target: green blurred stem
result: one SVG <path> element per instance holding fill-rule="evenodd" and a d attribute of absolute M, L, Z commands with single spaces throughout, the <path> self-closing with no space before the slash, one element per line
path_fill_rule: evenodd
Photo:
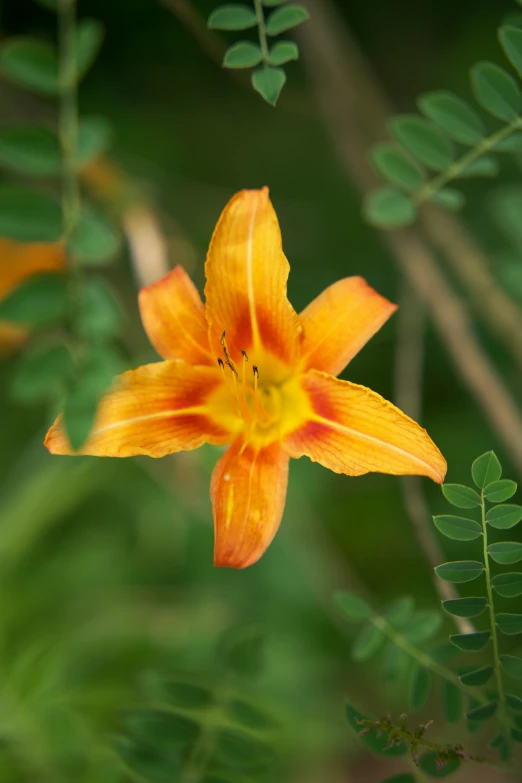
<path fill-rule="evenodd" d="M 264 68 L 268 67 L 269 63 L 269 52 L 265 24 L 264 14 L 262 4 L 262 0 L 254 0 L 254 2 L 257 19 L 259 34 L 259 41 L 263 56 Z"/>
<path fill-rule="evenodd" d="M 445 170 L 428 182 L 413 195 L 414 202 L 418 205 L 430 200 L 432 197 L 454 179 L 458 178 L 467 168 L 486 153 L 494 148 L 497 144 L 510 136 L 515 132 L 522 129 L 522 118 L 517 118 L 514 122 L 507 125 L 491 135 L 483 139 L 473 148 Z"/>
<path fill-rule="evenodd" d="M 493 659 L 499 703 L 498 713 L 499 717 L 499 721 L 506 746 L 507 757 L 511 757 L 511 737 L 508 712 L 503 685 L 502 674 L 499 653 L 498 634 L 495 619 L 495 613 L 490 568 L 490 563 L 488 551 L 488 532 L 486 518 L 484 489 L 481 492 L 481 519 L 483 535 L 483 552 L 490 622 L 493 650 Z"/>

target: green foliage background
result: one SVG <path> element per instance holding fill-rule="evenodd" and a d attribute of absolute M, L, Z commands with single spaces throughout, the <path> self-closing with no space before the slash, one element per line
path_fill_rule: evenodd
<path fill-rule="evenodd" d="M 437 603 L 428 566 L 413 534 L 396 478 L 382 475 L 349 480 L 303 460 L 292 463 L 289 496 L 281 531 L 261 563 L 242 573 L 212 568 L 212 524 L 207 488 L 216 450 L 173 456 L 153 465 L 144 460 L 111 461 L 52 459 L 41 446 L 49 412 L 22 406 L 8 390 L 14 359 L 0 364 L 0 662 L 0 781 L 114 781 L 122 779 L 113 750 L 129 709 L 154 701 L 154 683 L 179 679 L 244 700 L 268 716 L 266 726 L 254 730 L 279 754 L 275 773 L 239 769 L 237 779 L 315 783 L 380 779 L 395 766 L 363 755 L 345 726 L 343 695 L 372 709 L 404 709 L 392 686 L 385 693 L 371 663 L 354 664 L 348 654 L 351 631 L 340 624 L 331 606 L 331 594 L 342 587 L 366 587 L 380 604 L 409 592 L 423 609 Z M 395 302 L 401 291 L 397 270 L 362 217 L 360 201 L 340 170 L 301 65 L 291 62 L 277 112 L 214 64 L 165 6 L 152 0 L 82 0 L 79 12 L 102 20 L 108 32 L 100 55 L 81 88 L 81 112 L 105 115 L 115 126 L 115 158 L 157 207 L 170 242 L 172 264 L 182 251 L 201 288 L 206 247 L 217 217 L 229 197 L 240 188 L 268 185 L 282 226 L 285 251 L 291 263 L 290 298 L 298 311 L 326 286 L 343 276 L 358 274 Z M 338 0 L 346 19 L 400 110 L 410 111 L 418 93 L 443 87 L 469 98 L 468 67 L 479 58 L 505 63 L 494 35 L 502 14 L 515 11 L 510 0 L 439 0 L 356 3 Z M 469 465 L 476 455 L 494 447 L 510 477 L 509 459 L 460 384 L 435 334 L 428 328 L 424 424 L 449 461 L 449 481 L 469 483 Z M 497 222 L 490 206 L 490 182 L 472 181 L 463 185 L 469 202 L 464 215 L 491 254 L 493 274 L 522 302 L 522 246 L 520 236 Z M 396 327 L 393 318 L 352 363 L 343 377 L 368 386 L 392 400 Z M 227 680 L 215 649 L 228 628 L 253 626 L 265 637 L 265 665 L 257 678 Z M 130 315 L 123 342 L 127 353 L 136 363 L 155 358 L 138 321 L 135 286 L 125 253 L 109 273 Z M 2 11 L 3 34 L 52 34 L 53 17 L 30 0 L 5 0 Z M 41 104 L 0 80 L 0 107 L 6 120 L 21 111 L 37 116 Z M 520 401 L 520 379 L 503 349 L 476 327 Z M 426 481 L 425 490 L 433 513 L 447 513 L 440 491 Z M 495 185 L 520 182 L 521 170 L 507 160 Z M 442 722 L 440 704 L 433 699 L 420 716 Z M 197 7 L 205 19 L 215 5 L 212 0 L 198 0 Z M 448 559 L 458 557 L 453 543 L 444 543 Z"/>

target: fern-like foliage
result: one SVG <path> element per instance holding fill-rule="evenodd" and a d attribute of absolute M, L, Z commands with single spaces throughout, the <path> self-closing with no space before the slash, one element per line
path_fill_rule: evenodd
<path fill-rule="evenodd" d="M 441 90 L 421 95 L 417 102 L 420 114 L 401 115 L 391 118 L 389 125 L 394 142 L 381 144 L 373 148 L 371 155 L 375 169 L 389 184 L 371 192 L 365 202 L 364 211 L 368 221 L 378 227 L 391 228 L 409 225 L 416 220 L 419 207 L 425 203 L 434 203 L 451 210 L 459 210 L 465 202 L 462 192 L 450 186 L 458 179 L 473 177 L 495 177 L 498 171 L 497 153 L 518 153 L 522 151 L 522 95 L 518 81 L 508 72 L 492 62 L 481 61 L 475 64 L 470 71 L 471 86 L 478 105 L 502 124 L 492 133 L 488 134 L 480 113 L 460 97 L 446 90 Z M 503 25 L 498 32 L 499 41 L 518 78 L 522 78 L 522 28 L 512 25 Z"/>
<path fill-rule="evenodd" d="M 299 59 L 299 52 L 296 42 L 289 40 L 280 40 L 269 46 L 269 39 L 289 30 L 309 18 L 307 10 L 300 5 L 282 0 L 253 0 L 253 7 L 243 4 L 229 4 L 221 6 L 214 10 L 208 19 L 208 26 L 212 29 L 231 31 L 245 30 L 257 27 L 258 33 L 258 42 L 240 41 L 229 47 L 225 54 L 223 64 L 224 68 L 241 69 L 253 68 L 252 77 L 252 86 L 268 103 L 275 106 L 286 81 L 286 74 L 282 66 L 290 61 Z M 265 9 L 273 9 L 269 16 L 265 19 Z"/>

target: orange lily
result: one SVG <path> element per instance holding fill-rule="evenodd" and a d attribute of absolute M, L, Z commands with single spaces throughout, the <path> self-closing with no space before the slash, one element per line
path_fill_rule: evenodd
<path fill-rule="evenodd" d="M 255 563 L 269 546 L 280 524 L 285 502 L 289 458 L 307 457 L 336 472 L 353 476 L 371 472 L 425 475 L 442 484 L 446 469 L 445 460 L 424 429 L 387 401 L 365 387 L 335 378 L 397 308 L 358 277 L 348 277 L 329 287 L 298 316 L 285 296 L 289 265 L 284 254 L 277 218 L 266 189 L 239 192 L 227 205 L 214 232 L 206 263 L 206 306 L 185 271 L 179 266 L 162 280 L 141 290 L 139 300 L 143 324 L 151 341 L 164 360 L 120 375 L 114 389 L 103 399 L 93 431 L 81 454 L 121 457 L 140 455 L 159 457 L 181 450 L 195 449 L 202 444 L 231 445 L 218 462 L 212 475 L 211 492 L 215 525 L 215 565 L 242 568 Z M 59 417 L 44 441 L 52 454 L 72 453 Z"/>
<path fill-rule="evenodd" d="M 4 298 L 17 286 L 27 278 L 37 274 L 64 271 L 66 264 L 64 246 L 58 243 L 21 243 L 0 237 L 0 300 Z M 26 340 L 28 332 L 27 327 L 0 321 L 0 353 L 4 353 L 16 348 Z"/>

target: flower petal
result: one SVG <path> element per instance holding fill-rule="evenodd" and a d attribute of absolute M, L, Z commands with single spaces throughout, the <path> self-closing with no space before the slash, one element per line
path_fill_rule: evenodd
<path fill-rule="evenodd" d="M 4 298 L 13 288 L 27 278 L 37 274 L 65 271 L 66 263 L 65 246 L 60 243 L 22 243 L 0 237 L 0 298 Z"/>
<path fill-rule="evenodd" d="M 370 287 L 362 277 L 348 277 L 337 282 L 326 289 L 299 315 L 303 329 L 301 350 L 303 370 L 315 368 L 337 376 L 359 351 L 396 310 L 397 306 L 387 300 Z"/>
<path fill-rule="evenodd" d="M 115 388 L 102 399 L 91 435 L 79 453 L 96 456 L 125 457 L 140 455 L 159 457 L 182 450 L 193 450 L 204 443 L 223 444 L 233 439 L 235 433 L 229 426 L 231 422 L 221 415 L 220 402 L 224 396 L 221 376 L 218 369 L 189 365 L 181 361 L 172 360 L 143 366 L 124 373 L 116 379 Z M 45 438 L 45 444 L 52 454 L 72 454 L 60 416 Z"/>
<path fill-rule="evenodd" d="M 269 198 L 268 189 L 259 190 L 245 190 L 237 194 L 225 208 L 214 232 L 206 263 L 206 310 L 209 323 L 212 349 L 216 356 L 223 356 L 220 341 L 223 330 L 228 327 L 227 338 L 230 354 L 234 362 L 241 362 L 241 348 L 247 352 L 252 363 L 258 366 L 262 375 L 268 372 L 274 381 L 285 374 L 287 366 L 295 366 L 299 355 L 299 319 L 287 299 L 286 284 L 290 267 L 282 249 L 281 235 L 277 217 Z"/>
<path fill-rule="evenodd" d="M 283 513 L 286 495 L 289 459 L 278 443 L 273 442 L 263 446 L 245 445 L 241 436 L 231 446 L 216 465 L 212 476 L 211 489 L 215 528 L 215 542 L 214 559 L 215 565 L 240 569 L 253 564 L 262 556 L 272 541 L 279 527 Z"/>
<path fill-rule="evenodd" d="M 307 393 L 310 404 L 310 414 L 307 422 L 286 437 L 283 446 L 290 456 L 297 458 L 305 455 L 336 472 L 351 475 L 359 475 L 369 472 L 378 472 L 396 475 L 426 475 L 438 483 L 443 482 L 446 471 L 446 462 L 426 431 L 397 408 L 374 392 L 365 387 L 337 379 L 325 373 L 313 370 L 302 376 L 302 389 Z"/>
<path fill-rule="evenodd" d="M 216 365 L 216 358 L 211 355 L 208 334 L 208 327 L 205 315 L 205 309 L 197 290 L 187 273 L 181 266 L 177 267 L 160 280 L 142 289 L 139 295 L 139 306 L 144 327 L 151 342 L 159 354 L 165 359 L 181 359 L 191 364 L 199 364 Z"/>

